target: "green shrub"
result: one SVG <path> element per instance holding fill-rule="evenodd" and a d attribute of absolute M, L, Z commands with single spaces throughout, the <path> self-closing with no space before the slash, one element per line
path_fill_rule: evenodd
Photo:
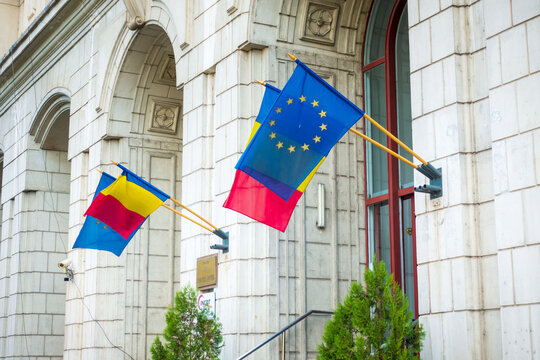
<path fill-rule="evenodd" d="M 365 287 L 358 283 L 353 283 L 348 294 L 344 300 L 343 304 L 339 304 L 332 319 L 326 324 L 324 333 L 322 338 L 323 342 L 318 347 L 319 355 L 318 360 L 381 359 L 416 359 L 422 348 L 422 342 L 425 335 L 421 325 L 413 323 L 413 315 L 408 309 L 408 301 L 399 286 L 394 280 L 392 275 L 388 275 L 383 262 L 374 263 L 373 270 L 367 269 L 364 275 Z"/>
<path fill-rule="evenodd" d="M 198 311 L 197 306 L 197 293 L 193 288 L 186 286 L 176 294 L 174 307 L 169 308 L 165 316 L 166 320 L 166 325 L 163 336 L 165 343 L 164 345 L 157 336 L 150 349 L 153 360 L 187 360 L 218 359 L 223 346 L 223 342 L 221 325 L 213 313 L 206 309 L 202 311 Z"/>

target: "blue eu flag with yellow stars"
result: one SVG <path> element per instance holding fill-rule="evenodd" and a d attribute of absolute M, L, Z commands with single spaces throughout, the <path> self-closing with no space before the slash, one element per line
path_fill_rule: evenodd
<path fill-rule="evenodd" d="M 296 59 L 297 67 L 274 103 L 270 112 L 265 118 L 260 127 L 235 167 L 245 172 L 263 184 L 283 199 L 288 200 L 301 183 L 347 131 L 354 125 L 365 113 L 300 61 Z"/>

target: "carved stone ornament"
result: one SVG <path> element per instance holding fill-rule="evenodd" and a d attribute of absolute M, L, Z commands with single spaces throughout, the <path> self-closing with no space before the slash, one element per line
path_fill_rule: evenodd
<path fill-rule="evenodd" d="M 150 7 L 150 0 L 123 0 L 125 6 L 128 14 L 127 25 L 129 29 L 134 31 L 143 26 L 147 20 L 147 15 L 149 11 Z"/>
<path fill-rule="evenodd" d="M 178 119 L 180 111 L 180 106 L 176 104 L 169 102 L 151 99 L 150 100 L 153 104 L 151 123 L 149 131 L 154 132 L 159 132 L 163 133 L 176 134 L 177 128 Z"/>
<path fill-rule="evenodd" d="M 305 14 L 305 23 L 301 40 L 333 45 L 335 41 L 336 30 L 339 12 L 339 6 L 331 4 L 323 4 L 315 2 L 308 2 Z"/>
<path fill-rule="evenodd" d="M 159 65 L 154 82 L 173 86 L 175 85 L 176 77 L 176 66 L 173 55 L 167 55 L 163 56 L 159 63 Z"/>

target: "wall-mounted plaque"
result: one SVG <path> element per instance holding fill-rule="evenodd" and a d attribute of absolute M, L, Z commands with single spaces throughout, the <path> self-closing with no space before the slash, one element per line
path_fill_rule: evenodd
<path fill-rule="evenodd" d="M 197 289 L 201 290 L 205 290 L 214 288 L 217 286 L 218 274 L 218 259 L 217 254 L 198 258 L 197 260 L 196 277 Z"/>

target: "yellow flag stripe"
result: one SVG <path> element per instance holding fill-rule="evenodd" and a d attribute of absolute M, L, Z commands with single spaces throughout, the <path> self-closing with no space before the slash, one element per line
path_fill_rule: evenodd
<path fill-rule="evenodd" d="M 257 131 L 261 125 L 262 124 L 258 122 L 256 120 L 252 129 L 248 140 L 246 146 L 247 147 L 251 141 Z"/>
<path fill-rule="evenodd" d="M 315 174 L 318 169 L 322 164 L 326 158 L 327 157 L 323 157 L 317 165 L 306 178 L 300 185 L 297 189 L 299 191 L 303 193 L 307 187 L 309 183 Z"/>
<path fill-rule="evenodd" d="M 127 180 L 125 175 L 121 175 L 108 187 L 100 192 L 104 195 L 108 195 L 112 196 L 122 203 L 124 207 L 145 217 L 149 216 L 154 211 L 164 202 L 153 194 L 138 185 Z"/>

